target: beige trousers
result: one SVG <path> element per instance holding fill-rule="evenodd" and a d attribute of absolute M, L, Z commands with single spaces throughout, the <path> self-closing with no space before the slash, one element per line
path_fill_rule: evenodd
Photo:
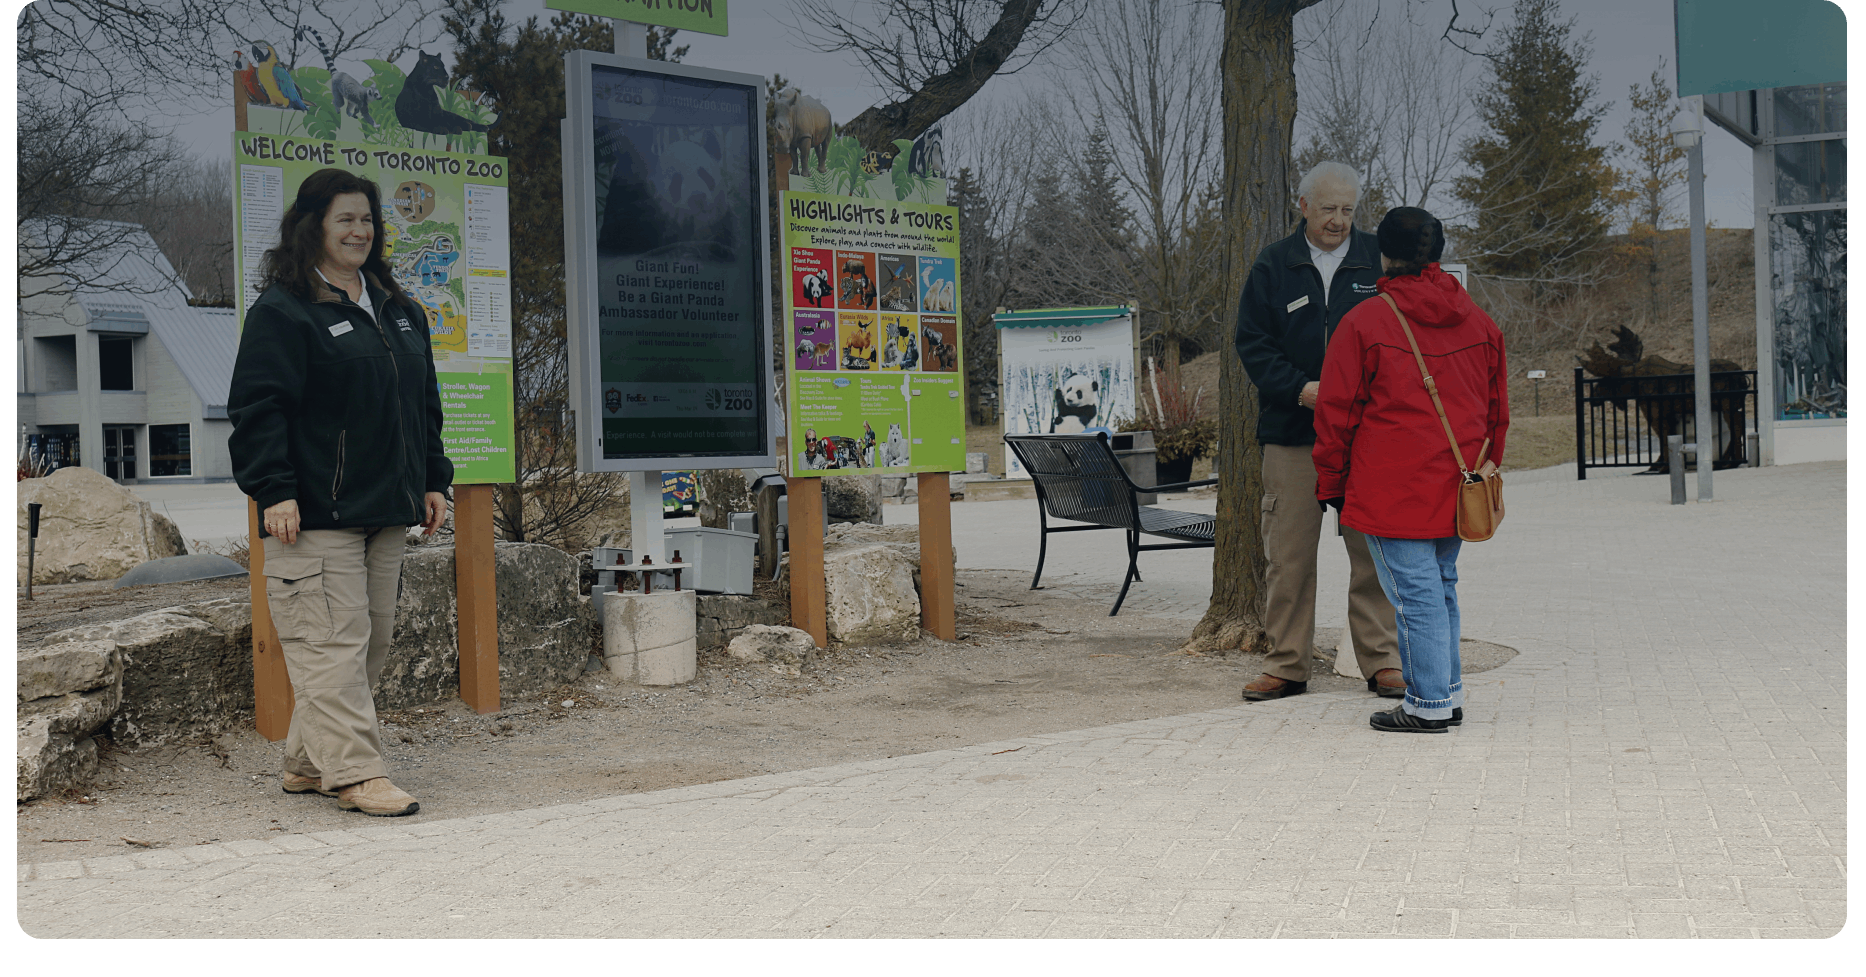
<path fill-rule="evenodd" d="M 264 538 L 264 572 L 272 619 L 280 640 L 294 694 L 294 707 L 286 740 L 284 769 L 287 774 L 320 778 L 327 791 L 386 775 L 373 698 L 390 647 L 405 540 L 401 527 L 304 530 L 289 547 L 273 537 Z"/>
<path fill-rule="evenodd" d="M 1317 556 L 1325 515 L 1316 499 L 1317 478 L 1310 446 L 1263 445 L 1263 493 L 1261 527 L 1268 564 L 1264 624 L 1271 647 L 1265 658 L 1264 673 L 1289 681 L 1308 682 L 1314 650 Z M 1400 667 L 1394 609 L 1382 590 L 1364 534 L 1343 526 L 1341 530 L 1350 560 L 1348 607 L 1349 630 L 1362 675 L 1371 676 L 1381 669 Z"/>

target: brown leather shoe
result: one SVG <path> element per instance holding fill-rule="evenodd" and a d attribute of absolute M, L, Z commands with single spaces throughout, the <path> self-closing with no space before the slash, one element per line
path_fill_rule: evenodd
<path fill-rule="evenodd" d="M 1395 698 L 1403 698 L 1407 688 L 1399 669 L 1387 668 L 1378 670 L 1375 674 L 1367 679 L 1368 690 L 1382 697 Z M 1388 684 L 1396 680 L 1399 684 Z"/>
<path fill-rule="evenodd" d="M 397 817 L 415 814 L 419 809 L 419 805 L 413 797 L 397 788 L 385 777 L 379 777 L 341 788 L 338 793 L 339 807 L 344 810 L 355 810 L 375 817 Z"/>
<path fill-rule="evenodd" d="M 1308 683 L 1286 680 L 1265 674 L 1243 687 L 1242 698 L 1249 701 L 1267 701 L 1306 693 Z"/>
<path fill-rule="evenodd" d="M 307 794 L 314 793 L 329 797 L 338 797 L 338 792 L 325 789 L 322 785 L 321 778 L 307 777 L 287 773 L 282 776 L 282 790 L 289 794 Z"/>

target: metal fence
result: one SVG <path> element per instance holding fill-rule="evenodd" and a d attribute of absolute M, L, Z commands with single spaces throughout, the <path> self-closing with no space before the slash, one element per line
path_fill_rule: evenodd
<path fill-rule="evenodd" d="M 1669 471 L 1665 437 L 1680 434 L 1686 444 L 1697 442 L 1694 378 L 1692 374 L 1587 378 L 1579 366 L 1574 371 L 1577 479 L 1585 479 L 1588 468 L 1647 467 L 1652 473 Z M 1748 445 L 1756 416 L 1756 371 L 1711 372 L 1711 411 L 1716 443 L 1710 446 L 1716 469 L 1742 466 L 1747 460 Z"/>

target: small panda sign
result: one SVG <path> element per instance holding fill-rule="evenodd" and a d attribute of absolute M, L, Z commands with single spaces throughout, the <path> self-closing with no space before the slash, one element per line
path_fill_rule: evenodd
<path fill-rule="evenodd" d="M 1091 307 L 998 313 L 993 320 L 999 331 L 1002 376 L 1000 385 L 1005 434 L 1057 434 L 1112 433 L 1135 414 L 1134 338 L 1131 311 L 1125 307 Z M 1006 448 L 1006 477 L 1026 477 L 1017 458 Z"/>

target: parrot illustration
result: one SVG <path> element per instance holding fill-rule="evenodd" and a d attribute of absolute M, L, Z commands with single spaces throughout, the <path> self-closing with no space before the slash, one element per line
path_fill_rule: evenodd
<path fill-rule="evenodd" d="M 279 62 L 276 51 L 269 43 L 262 41 L 253 41 L 258 79 L 273 106 L 288 108 L 301 111 L 309 111 L 309 106 L 303 102 L 287 68 Z"/>
<path fill-rule="evenodd" d="M 256 70 L 250 61 L 246 59 L 242 52 L 235 50 L 234 67 L 236 79 L 248 102 L 263 105 L 270 104 L 269 96 L 259 84 Z"/>

